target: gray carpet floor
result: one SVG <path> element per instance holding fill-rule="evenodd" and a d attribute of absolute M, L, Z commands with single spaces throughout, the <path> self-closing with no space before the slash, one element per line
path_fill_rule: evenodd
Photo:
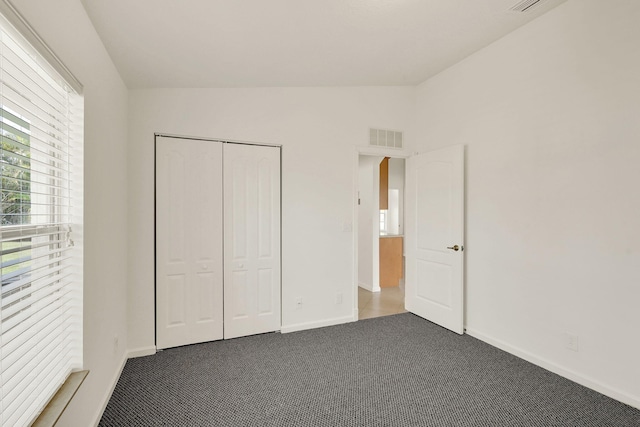
<path fill-rule="evenodd" d="M 100 426 L 391 426 L 636 426 L 640 426 L 640 411 L 595 392 L 495 348 L 469 336 L 458 336 L 412 314 L 407 313 L 325 328 L 286 334 L 268 334 L 195 345 L 166 350 L 152 356 L 129 360 L 100 422 Z"/>

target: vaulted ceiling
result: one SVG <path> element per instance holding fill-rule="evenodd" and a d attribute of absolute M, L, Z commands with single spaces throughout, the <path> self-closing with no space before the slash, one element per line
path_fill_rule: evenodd
<path fill-rule="evenodd" d="M 82 0 L 87 12 L 127 85 L 131 88 L 302 86 L 416 85 L 560 4 L 565 0 L 542 0 L 524 13 L 509 10 L 521 0 Z"/>

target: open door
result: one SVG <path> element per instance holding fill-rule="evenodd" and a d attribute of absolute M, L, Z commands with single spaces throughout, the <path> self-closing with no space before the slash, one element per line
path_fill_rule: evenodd
<path fill-rule="evenodd" d="M 459 334 L 463 334 L 464 294 L 463 266 L 464 262 L 464 146 L 455 146 L 410 157 L 406 164 L 406 210 L 405 237 L 406 285 L 405 307 L 409 311 Z"/>

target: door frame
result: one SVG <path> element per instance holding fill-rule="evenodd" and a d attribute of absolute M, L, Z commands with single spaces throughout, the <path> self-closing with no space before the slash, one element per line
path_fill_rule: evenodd
<path fill-rule="evenodd" d="M 225 138 L 220 138 L 193 136 L 167 133 L 161 132 L 154 132 L 153 145 L 153 205 L 153 228 L 154 232 L 153 237 L 154 247 L 153 252 L 154 256 L 153 281 L 153 299 L 154 347 L 156 353 L 158 352 L 157 343 L 157 334 L 158 330 L 157 323 L 157 245 L 156 241 L 157 227 L 157 172 L 156 168 L 157 156 L 157 140 L 159 137 L 195 140 L 236 144 L 273 147 L 279 148 L 280 162 L 280 269 L 282 273 L 282 255 L 283 253 L 282 248 L 283 244 L 282 233 L 282 197 L 283 175 L 283 145 L 270 143 L 236 140 Z M 280 280 L 280 324 L 282 328 L 282 274 Z"/>
<path fill-rule="evenodd" d="M 359 225 L 358 203 L 359 177 L 359 158 L 361 155 L 407 159 L 415 153 L 406 150 L 372 146 L 356 146 L 353 155 L 353 187 L 352 191 L 353 197 L 352 215 L 353 221 L 352 231 L 353 257 L 353 272 L 352 276 L 353 286 L 352 290 L 353 294 L 352 321 L 358 321 L 358 291 L 359 283 L 358 279 L 359 261 L 358 235 Z"/>

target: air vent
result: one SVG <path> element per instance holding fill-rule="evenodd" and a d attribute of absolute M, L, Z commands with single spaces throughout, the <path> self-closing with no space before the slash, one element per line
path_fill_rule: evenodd
<path fill-rule="evenodd" d="M 510 11 L 519 12 L 525 12 L 535 7 L 540 4 L 545 2 L 547 0 L 523 0 L 518 3 L 509 9 Z"/>
<path fill-rule="evenodd" d="M 370 128 L 370 136 L 369 145 L 374 146 L 378 146 L 392 148 L 403 148 L 403 133 L 399 131 L 376 129 Z"/>

